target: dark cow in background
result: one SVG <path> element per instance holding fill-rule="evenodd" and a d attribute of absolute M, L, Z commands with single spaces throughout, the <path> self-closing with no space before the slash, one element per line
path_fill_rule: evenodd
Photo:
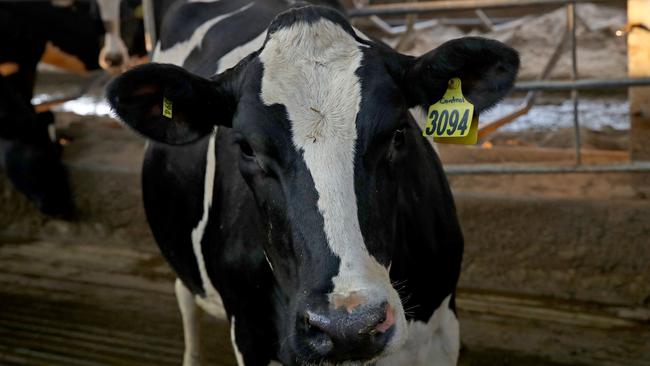
<path fill-rule="evenodd" d="M 497 103 L 512 88 L 520 61 L 515 51 L 495 41 L 472 37 L 451 41 L 418 58 L 402 55 L 356 31 L 334 8 L 280 0 L 225 0 L 208 2 L 188 1 L 171 8 L 153 60 L 177 65 L 155 63 L 135 68 L 116 79 L 108 88 L 108 98 L 119 118 L 150 139 L 143 167 L 143 194 L 148 220 L 160 249 L 177 274 L 176 291 L 183 319 L 186 347 L 183 365 L 199 364 L 197 314 L 199 307 L 216 315 L 222 301 L 231 324 L 233 345 L 239 365 L 267 365 L 276 361 L 286 365 L 317 364 L 456 365 L 460 345 L 454 298 L 463 250 L 463 240 L 450 191 L 438 157 L 408 110 L 414 107 L 426 108 L 441 98 L 451 77 L 461 77 L 464 93 L 479 112 Z"/>
<path fill-rule="evenodd" d="M 0 44 L 0 63 L 5 64 L 0 80 L 0 138 L 10 140 L 4 156 L 5 171 L 15 187 L 33 201 L 44 213 L 57 216 L 70 217 L 74 208 L 71 194 L 65 171 L 60 161 L 61 147 L 56 141 L 52 141 L 48 128 L 54 121 L 52 112 L 36 113 L 31 103 L 36 75 L 36 67 L 45 51 L 48 40 L 67 53 L 77 55 L 78 62 L 91 70 L 99 67 L 97 61 L 100 48 L 101 25 L 88 16 L 90 9 L 90 3 L 79 4 L 75 9 L 56 6 L 43 2 L 14 2 L 0 2 L 0 33 L 2 37 Z"/>
<path fill-rule="evenodd" d="M 33 201 L 43 213 L 70 219 L 74 210 L 73 200 L 64 168 L 60 161 L 61 147 L 53 137 L 50 128 L 55 119 L 51 112 L 37 113 L 31 103 L 36 76 L 36 66 L 42 60 L 53 62 L 60 68 L 77 73 L 103 68 L 116 72 L 122 71 L 128 59 L 128 53 L 120 35 L 120 0 L 79 1 L 55 0 L 51 1 L 0 1 L 0 32 L 2 36 L 0 44 L 0 138 L 8 141 L 4 156 L 5 171 L 15 187 Z M 143 38 L 142 34 L 135 34 L 134 39 Z"/>

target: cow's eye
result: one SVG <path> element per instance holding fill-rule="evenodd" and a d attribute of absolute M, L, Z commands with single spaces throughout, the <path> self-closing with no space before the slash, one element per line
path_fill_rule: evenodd
<path fill-rule="evenodd" d="M 394 132 L 393 141 L 395 147 L 398 148 L 404 145 L 405 141 L 405 132 L 407 127 L 406 125 L 402 125 Z"/>
<path fill-rule="evenodd" d="M 238 142 L 240 149 L 242 157 L 246 158 L 247 159 L 254 159 L 255 157 L 255 153 L 253 149 L 247 141 L 243 140 Z"/>

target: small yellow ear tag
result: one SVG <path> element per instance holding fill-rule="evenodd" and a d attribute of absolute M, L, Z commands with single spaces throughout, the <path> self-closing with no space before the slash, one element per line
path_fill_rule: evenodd
<path fill-rule="evenodd" d="M 162 113 L 164 117 L 166 117 L 170 119 L 172 118 L 172 113 L 173 103 L 168 99 L 164 97 L 163 98 L 163 109 Z"/>
<path fill-rule="evenodd" d="M 462 95 L 461 80 L 458 78 L 453 78 L 449 80 L 448 87 L 443 97 L 437 102 L 429 107 L 427 118 L 427 123 L 423 132 L 423 136 L 433 136 L 435 141 L 441 143 L 468 144 L 476 144 L 477 140 L 478 120 L 478 116 L 474 116 L 474 106 Z"/>

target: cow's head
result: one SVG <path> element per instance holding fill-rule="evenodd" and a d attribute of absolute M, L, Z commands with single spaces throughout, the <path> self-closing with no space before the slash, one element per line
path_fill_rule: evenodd
<path fill-rule="evenodd" d="M 519 64 L 517 53 L 498 42 L 474 37 L 451 41 L 419 58 L 401 55 L 358 34 L 338 12 L 319 7 L 300 7 L 281 14 L 271 25 L 263 48 L 227 71 L 208 81 L 175 66 L 158 64 L 143 65 L 122 75 L 109 88 L 109 99 L 116 112 L 127 124 L 154 140 L 170 144 L 188 144 L 210 133 L 217 125 L 232 128 L 238 148 L 240 172 L 248 184 L 266 221 L 268 241 L 262 245 L 288 306 L 277 310 L 283 318 L 279 336 L 287 362 L 370 360 L 397 349 L 406 338 L 406 322 L 401 300 L 389 277 L 392 256 L 400 251 L 396 235 L 397 195 L 406 150 L 422 136 L 407 110 L 417 105 L 426 108 L 441 98 L 451 77 L 461 77 L 464 92 L 478 112 L 496 103 L 512 87 Z M 172 103 L 172 118 L 163 116 L 163 97 Z"/>
<path fill-rule="evenodd" d="M 104 37 L 104 43 L 99 55 L 99 65 L 104 69 L 114 74 L 118 74 L 123 71 L 128 63 L 129 56 L 127 48 L 121 37 L 120 26 L 120 6 L 121 2 L 118 0 L 98 0 L 99 11 L 104 25 L 105 34 Z"/>

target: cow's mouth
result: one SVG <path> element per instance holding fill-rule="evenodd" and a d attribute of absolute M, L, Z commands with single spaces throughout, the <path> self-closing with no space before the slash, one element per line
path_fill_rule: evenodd
<path fill-rule="evenodd" d="M 369 365 L 390 353 L 401 344 L 399 340 L 403 332 L 400 326 L 400 317 L 391 305 L 384 303 L 377 306 L 367 306 L 352 312 L 342 309 L 330 312 L 325 316 L 310 312 L 298 324 L 293 344 L 294 358 L 299 365 L 337 365 L 341 364 L 350 365 Z"/>

